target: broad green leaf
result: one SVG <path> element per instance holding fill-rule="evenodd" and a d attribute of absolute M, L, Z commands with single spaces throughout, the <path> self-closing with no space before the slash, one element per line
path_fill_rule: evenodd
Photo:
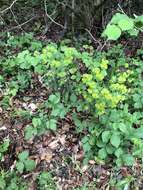
<path fill-rule="evenodd" d="M 87 142 L 83 144 L 83 146 L 84 152 L 88 152 L 91 148 L 91 144 L 90 146 L 89 142 Z"/>
<path fill-rule="evenodd" d="M 64 118 L 67 112 L 67 111 L 63 104 L 59 103 L 61 104 L 56 105 L 52 110 L 51 115 L 53 116 L 57 116 L 61 118 Z"/>
<path fill-rule="evenodd" d="M 82 143 L 84 144 L 89 141 L 89 138 L 86 136 L 82 138 Z"/>
<path fill-rule="evenodd" d="M 5 178 L 4 180 L 2 176 L 0 176 L 0 189 L 2 190 L 6 189 L 6 183 Z"/>
<path fill-rule="evenodd" d="M 16 169 L 17 169 L 19 173 L 23 173 L 24 167 L 24 166 L 23 162 L 17 162 L 16 165 Z"/>
<path fill-rule="evenodd" d="M 127 19 L 129 17 L 127 15 L 119 13 L 117 13 L 112 17 L 111 22 L 112 24 L 116 24 L 122 19 Z"/>
<path fill-rule="evenodd" d="M 0 146 L 0 150 L 1 154 L 2 152 L 6 152 L 7 151 L 10 144 L 10 140 L 8 139 L 4 139 L 4 141 Z"/>
<path fill-rule="evenodd" d="M 123 165 L 123 162 L 121 158 L 117 158 L 119 159 L 116 159 L 116 164 L 119 168 L 120 167 Z"/>
<path fill-rule="evenodd" d="M 132 19 L 128 18 L 126 19 L 121 19 L 118 23 L 119 28 L 120 27 L 122 31 L 130 30 L 134 28 L 134 23 Z"/>
<path fill-rule="evenodd" d="M 32 120 L 32 123 L 34 127 L 37 127 L 41 125 L 42 123 L 41 119 L 39 118 L 34 117 Z"/>
<path fill-rule="evenodd" d="M 129 30 L 128 33 L 132 36 L 137 36 L 139 34 L 139 30 L 135 29 L 131 29 L 133 30 Z"/>
<path fill-rule="evenodd" d="M 57 93 L 56 95 L 52 94 L 53 95 L 50 95 L 48 99 L 51 103 L 56 104 L 60 102 L 60 97 Z"/>
<path fill-rule="evenodd" d="M 102 140 L 105 144 L 106 143 L 109 141 L 110 137 L 110 131 L 104 131 L 102 134 Z"/>
<path fill-rule="evenodd" d="M 37 128 L 30 126 L 28 126 L 26 127 L 24 133 L 25 131 L 25 136 L 23 137 L 27 140 L 31 139 L 32 138 L 36 135 L 37 135 Z"/>
<path fill-rule="evenodd" d="M 28 151 L 25 151 L 21 152 L 18 156 L 19 160 L 23 162 L 24 161 L 28 158 L 29 154 L 29 152 Z"/>
<path fill-rule="evenodd" d="M 74 103 L 77 101 L 77 98 L 75 94 L 72 94 L 70 97 L 70 101 Z"/>
<path fill-rule="evenodd" d="M 28 171 L 32 171 L 34 168 L 35 170 L 36 164 L 34 160 L 32 160 L 29 159 L 25 161 L 24 164 L 27 172 Z"/>
<path fill-rule="evenodd" d="M 57 120 L 53 119 L 51 119 L 45 124 L 47 124 L 47 128 L 53 130 L 54 132 L 57 128 Z"/>
<path fill-rule="evenodd" d="M 115 152 L 115 156 L 118 158 L 123 154 L 123 150 L 120 148 L 118 148 Z"/>
<path fill-rule="evenodd" d="M 128 131 L 127 126 L 123 123 L 119 123 L 119 127 L 120 131 L 124 132 L 122 133 L 127 133 Z"/>
<path fill-rule="evenodd" d="M 132 166 L 133 165 L 135 161 L 134 157 L 130 154 L 124 154 L 123 157 L 124 164 L 127 166 Z"/>
<path fill-rule="evenodd" d="M 107 153 L 105 148 L 103 148 L 99 150 L 98 153 L 99 158 L 104 160 L 107 156 Z"/>
<path fill-rule="evenodd" d="M 139 16 L 138 15 L 135 19 L 135 22 L 142 22 L 143 24 L 143 15 Z"/>
<path fill-rule="evenodd" d="M 114 133 L 113 133 L 110 139 L 111 144 L 115 147 L 118 148 L 120 144 L 120 136 L 118 134 Z"/>
<path fill-rule="evenodd" d="M 113 154 L 115 149 L 112 145 L 106 145 L 106 150 L 108 154 Z"/>
<path fill-rule="evenodd" d="M 103 36 L 107 36 L 108 40 L 116 40 L 121 36 L 121 32 L 120 28 L 115 25 L 108 25 L 106 29 L 104 30 L 103 35 Z"/>

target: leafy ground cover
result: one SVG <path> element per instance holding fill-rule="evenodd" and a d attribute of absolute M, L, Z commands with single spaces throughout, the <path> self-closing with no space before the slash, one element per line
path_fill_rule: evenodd
<path fill-rule="evenodd" d="M 143 103 L 142 90 L 142 50 L 140 46 L 133 57 L 126 55 L 122 44 L 114 46 L 106 51 L 98 52 L 90 45 L 83 45 L 73 47 L 67 40 L 63 41 L 59 44 L 42 42 L 34 39 L 31 34 L 26 34 L 20 37 L 14 36 L 9 36 L 8 40 L 2 42 L 2 55 L 0 65 L 0 112 L 1 116 L 0 123 L 0 135 L 1 139 L 0 150 L 0 166 L 1 170 L 0 179 L 0 189 L 6 189 L 10 190 L 15 189 L 21 190 L 26 189 L 79 189 L 84 190 L 89 189 L 142 189 L 142 161 L 143 153 L 142 149 L 143 127 L 142 121 L 143 117 L 142 107 Z"/>

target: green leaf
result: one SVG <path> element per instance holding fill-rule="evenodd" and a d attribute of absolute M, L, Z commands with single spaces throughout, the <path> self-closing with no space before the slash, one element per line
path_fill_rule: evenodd
<path fill-rule="evenodd" d="M 82 138 L 82 143 L 84 144 L 89 141 L 89 138 L 86 136 Z"/>
<path fill-rule="evenodd" d="M 111 144 L 115 147 L 118 148 L 120 144 L 120 136 L 118 134 L 114 133 L 113 133 L 110 139 Z"/>
<path fill-rule="evenodd" d="M 106 150 L 108 154 L 113 154 L 115 149 L 112 145 L 106 145 Z"/>
<path fill-rule="evenodd" d="M 128 32 L 130 35 L 131 36 L 137 36 L 139 34 L 139 30 L 135 29 L 131 29 L 133 30 L 129 30 Z"/>
<path fill-rule="evenodd" d="M 91 147 L 92 146 L 88 143 L 90 142 L 87 142 L 83 144 L 84 153 L 85 152 L 86 152 L 90 151 Z"/>
<path fill-rule="evenodd" d="M 6 189 L 6 182 L 3 178 L 3 177 L 0 176 L 0 189 L 2 190 Z"/>
<path fill-rule="evenodd" d="M 118 23 L 119 28 L 120 27 L 122 31 L 130 30 L 134 28 L 134 23 L 132 19 L 128 18 L 124 19 L 121 19 Z"/>
<path fill-rule="evenodd" d="M 124 132 L 122 133 L 127 133 L 128 131 L 128 130 L 125 124 L 123 123 L 119 123 L 119 127 L 120 131 Z"/>
<path fill-rule="evenodd" d="M 124 154 L 123 157 L 124 164 L 127 166 L 132 166 L 133 165 L 135 161 L 134 157 L 130 154 Z"/>
<path fill-rule="evenodd" d="M 26 140 L 28 140 L 32 138 L 36 135 L 37 135 L 37 128 L 30 126 L 28 126 L 26 127 L 24 133 L 25 131 L 25 136 L 24 136 Z"/>
<path fill-rule="evenodd" d="M 76 95 L 74 94 L 73 93 L 70 97 L 70 101 L 74 103 L 76 103 L 77 99 Z"/>
<path fill-rule="evenodd" d="M 52 95 L 50 95 L 48 99 L 51 103 L 56 104 L 60 102 L 60 95 L 58 94 L 54 95 L 53 93 Z"/>
<path fill-rule="evenodd" d="M 41 119 L 39 118 L 34 117 L 32 120 L 32 123 L 34 127 L 37 127 L 41 125 L 42 123 Z"/>
<path fill-rule="evenodd" d="M 110 137 L 110 131 L 104 131 L 102 134 L 102 140 L 105 144 L 106 143 L 109 141 Z"/>
<path fill-rule="evenodd" d="M 107 153 L 105 148 L 103 148 L 99 150 L 98 153 L 99 158 L 104 160 L 107 156 Z"/>
<path fill-rule="evenodd" d="M 4 141 L 0 146 L 0 150 L 1 154 L 2 152 L 6 152 L 7 151 L 10 144 L 10 140 L 8 139 L 4 139 Z"/>
<path fill-rule="evenodd" d="M 123 154 L 123 150 L 120 148 L 118 148 L 115 152 L 115 156 L 118 158 Z"/>
<path fill-rule="evenodd" d="M 35 170 L 36 164 L 34 160 L 32 160 L 29 159 L 25 161 L 24 164 L 27 172 L 28 171 L 32 171 L 34 168 Z"/>
<path fill-rule="evenodd" d="M 51 115 L 53 116 L 57 116 L 61 118 L 64 118 L 67 112 L 67 111 L 63 104 L 59 104 L 55 106 L 52 110 Z"/>
<path fill-rule="evenodd" d="M 52 119 L 51 119 L 45 124 L 47 124 L 47 128 L 55 131 L 57 128 L 57 123 L 56 125 L 57 121 L 58 120 Z"/>
<path fill-rule="evenodd" d="M 116 40 L 121 36 L 121 32 L 120 28 L 115 25 L 107 25 L 107 26 L 103 33 L 103 36 L 107 36 L 108 40 Z"/>
<path fill-rule="evenodd" d="M 17 172 L 23 173 L 24 167 L 24 166 L 23 162 L 17 162 L 16 165 L 16 169 L 19 171 Z"/>
<path fill-rule="evenodd" d="M 18 156 L 19 160 L 23 162 L 28 158 L 29 154 L 29 152 L 28 151 L 25 151 L 21 152 Z"/>
<path fill-rule="evenodd" d="M 129 17 L 127 15 L 119 13 L 117 13 L 112 17 L 111 22 L 112 24 L 116 24 L 122 19 L 127 19 Z"/>
<path fill-rule="evenodd" d="M 120 167 L 123 165 L 123 162 L 121 158 L 117 158 L 119 159 L 116 159 L 116 164 L 119 168 Z"/>

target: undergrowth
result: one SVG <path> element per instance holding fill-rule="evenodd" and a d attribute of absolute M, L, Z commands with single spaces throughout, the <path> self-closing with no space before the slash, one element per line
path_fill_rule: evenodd
<path fill-rule="evenodd" d="M 44 44 L 36 40 L 31 42 L 32 36 L 21 38 L 10 37 L 5 46 L 15 48 L 19 47 L 17 53 L 14 49 L 14 54 L 5 49 L 5 53 L 9 57 L 2 57 L 0 64 L 0 107 L 4 113 L 8 113 L 13 122 L 18 118 L 25 120 L 24 133 L 24 137 L 26 141 L 31 141 L 36 137 L 48 132 L 56 133 L 58 129 L 60 121 L 68 116 L 70 116 L 84 151 L 84 158 L 83 163 L 86 164 L 91 160 L 100 165 L 111 164 L 119 169 L 124 166 L 135 167 L 139 162 L 142 167 L 143 157 L 143 74 L 143 63 L 142 58 L 143 50 L 139 49 L 134 57 L 127 57 L 124 52 L 124 48 L 120 44 L 111 48 L 107 51 L 97 52 L 91 45 L 84 45 L 79 48 L 75 47 L 71 47 L 63 43 L 59 44 L 52 43 Z M 17 155 L 16 162 L 14 166 L 14 172 L 8 172 L 2 171 L 0 175 L 0 188 L 10 190 L 15 189 L 26 190 L 26 184 L 21 182 L 22 178 L 16 175 L 32 171 L 36 168 L 36 163 L 33 159 L 29 158 L 29 152 L 26 150 Z M 22 109 L 17 109 L 13 103 L 14 99 L 22 96 L 32 89 L 40 88 L 47 91 L 47 98 L 37 107 L 31 106 L 34 111 Z M 52 190 L 56 189 L 55 184 L 52 179 L 52 174 L 44 172 L 40 174 L 37 178 L 38 189 L 47 189 Z M 10 145 L 10 141 L 6 139 L 0 146 L 0 160 L 4 161 L 5 155 Z M 121 184 L 117 183 L 118 189 L 131 184 L 134 179 L 128 176 Z M 85 185 L 82 189 L 86 189 Z"/>

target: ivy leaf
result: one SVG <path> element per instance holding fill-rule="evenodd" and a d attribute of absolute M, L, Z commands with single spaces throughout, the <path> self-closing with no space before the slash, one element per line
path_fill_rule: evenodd
<path fill-rule="evenodd" d="M 118 134 L 114 133 L 113 133 L 110 140 L 111 144 L 115 147 L 118 148 L 120 144 L 120 136 Z"/>
<path fill-rule="evenodd" d="M 106 29 L 104 30 L 103 35 L 103 36 L 107 36 L 108 40 L 116 40 L 121 36 L 121 32 L 120 28 L 115 25 L 108 25 Z"/>

